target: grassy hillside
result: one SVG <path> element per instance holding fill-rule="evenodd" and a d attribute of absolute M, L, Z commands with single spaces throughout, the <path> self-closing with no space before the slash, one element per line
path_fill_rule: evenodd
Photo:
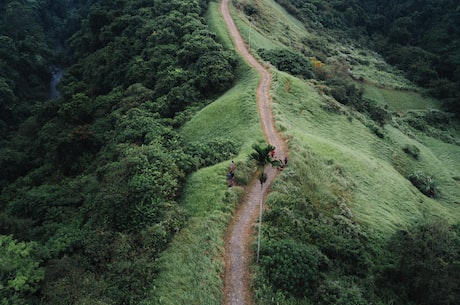
<path fill-rule="evenodd" d="M 275 96 L 276 103 L 274 107 L 277 121 L 286 137 L 295 139 L 296 146 L 291 148 L 295 151 L 309 151 L 329 162 L 336 164 L 341 168 L 350 187 L 350 206 L 359 221 L 374 230 L 385 232 L 389 234 L 422 218 L 437 215 L 449 218 L 453 222 L 457 221 L 460 212 L 458 183 L 452 178 L 458 175 L 459 168 L 451 165 L 457 162 L 460 150 L 458 146 L 444 143 L 431 138 L 426 138 L 427 144 L 415 141 L 390 124 L 385 126 L 386 137 L 382 140 L 378 137 L 358 119 L 354 118 L 352 113 L 337 114 L 328 112 L 320 107 L 326 103 L 325 97 L 318 94 L 312 84 L 284 75 L 278 77 L 279 86 Z M 433 174 L 441 182 L 443 196 L 435 200 L 428 198 L 416 190 L 403 174 L 407 170 L 417 168 Z M 413 161 L 403 152 L 402 148 L 405 143 L 415 143 L 421 150 L 420 161 Z M 290 85 L 289 93 L 284 89 L 289 81 Z M 437 145 L 436 152 L 431 149 L 435 141 Z"/>
<path fill-rule="evenodd" d="M 428 125 L 426 130 L 417 129 L 410 123 L 413 118 L 423 119 L 428 114 L 439 111 L 439 102 L 424 96 L 422 91 L 403 77 L 376 54 L 357 45 L 339 43 L 334 37 L 305 28 L 271 0 L 238 2 L 234 14 L 241 33 L 253 50 L 289 48 L 306 56 L 318 58 L 325 64 L 324 68 L 333 70 L 344 65 L 352 71 L 354 80 L 350 79 L 363 93 L 363 97 L 384 108 L 391 115 L 382 127 L 367 116 L 337 102 L 330 94 L 326 83 L 315 80 L 303 80 L 273 69 L 274 80 L 272 88 L 273 106 L 277 128 L 289 144 L 290 164 L 275 184 L 267 202 L 269 209 L 264 216 L 264 243 L 269 244 L 301 234 L 299 240 L 320 248 L 329 241 L 315 239 L 314 234 L 333 239 L 326 231 L 340 230 L 344 240 L 350 233 L 357 241 L 351 245 L 334 245 L 348 256 L 347 247 L 361 249 L 370 260 L 378 258 L 382 259 L 381 265 L 367 261 L 364 273 L 358 276 L 346 271 L 348 262 L 324 275 L 322 290 L 326 296 L 336 286 L 337 295 L 358 296 L 357 304 L 365 300 L 385 304 L 385 297 L 373 291 L 371 274 L 385 268 L 385 261 L 391 261 L 385 245 L 400 230 L 409 231 L 414 225 L 441 218 L 455 225 L 460 215 L 460 162 L 459 129 L 454 120 L 450 125 Z M 224 163 L 200 170 L 189 179 L 181 202 L 192 216 L 189 224 L 174 241 L 161 260 L 160 277 L 154 284 L 151 300 L 144 304 L 220 304 L 222 283 L 221 279 L 224 231 L 233 210 L 244 189 L 239 187 L 227 190 L 225 184 L 225 174 L 228 164 Z M 257 82 L 257 76 L 241 64 L 239 82 L 222 97 L 196 114 L 183 128 L 181 133 L 188 142 L 207 142 L 210 138 L 235 140 L 240 146 L 240 154 L 233 157 L 244 170 L 236 175 L 241 184 L 248 180 L 246 157 L 252 143 L 262 138 L 255 102 L 254 89 Z M 259 266 L 255 270 L 256 304 L 310 304 L 308 300 L 278 289 Z M 439 187 L 439 195 L 435 198 L 424 196 L 408 179 L 408 174 L 421 171 L 432 177 Z M 208 18 L 226 46 L 231 47 L 216 5 L 212 4 Z M 315 232 L 320 226 L 310 224 L 323 220 L 334 225 L 322 232 Z M 419 152 L 416 158 L 403 150 L 405 146 L 417 147 Z M 329 258 L 332 265 L 341 265 L 340 260 Z M 249 17 L 241 11 L 252 12 L 251 8 L 258 12 Z M 322 296 L 323 303 L 336 304 Z"/>

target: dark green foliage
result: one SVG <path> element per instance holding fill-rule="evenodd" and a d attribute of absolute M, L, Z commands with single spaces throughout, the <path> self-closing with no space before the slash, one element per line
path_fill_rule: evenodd
<path fill-rule="evenodd" d="M 185 143 L 177 132 L 187 115 L 233 84 L 237 62 L 233 54 L 225 50 L 207 26 L 203 17 L 209 1 L 82 0 L 38 1 L 9 1 L 0 3 L 0 167 L 0 234 L 13 236 L 20 241 L 32 241 L 38 253 L 34 258 L 47 272 L 29 283 L 27 279 L 15 286 L 21 293 L 1 297 L 1 303 L 13 304 L 27 294 L 27 304 L 140 304 L 157 274 L 157 258 L 184 224 L 187 216 L 178 202 L 186 176 L 198 168 L 214 164 L 238 153 L 239 144 L 227 139 L 217 139 L 204 143 Z M 60 99 L 47 100 L 51 63 L 65 66 L 65 74 L 59 85 Z M 29 257 L 25 256 L 17 261 L 27 267 Z"/>
<path fill-rule="evenodd" d="M 430 110 L 426 111 L 408 111 L 406 115 L 401 119 L 405 123 L 416 130 L 421 131 L 425 134 L 438 139 L 444 142 L 451 144 L 457 144 L 458 142 L 455 136 L 455 130 L 452 126 L 456 119 L 454 114 L 449 113 L 444 111 L 434 110 Z"/>
<path fill-rule="evenodd" d="M 230 159 L 237 154 L 239 147 L 238 143 L 230 139 L 224 138 L 219 138 L 204 142 L 199 143 L 195 142 L 191 143 L 185 147 L 185 151 L 190 155 L 196 156 L 197 158 L 195 166 L 198 168 L 208 166 L 222 162 Z"/>
<path fill-rule="evenodd" d="M 298 296 L 304 296 L 310 294 L 316 290 L 318 284 L 324 276 L 321 272 L 327 270 L 328 259 L 314 246 L 298 243 L 292 240 L 279 240 L 281 241 L 262 242 L 261 255 L 260 264 L 271 284 L 277 289 L 292 293 Z"/>
<path fill-rule="evenodd" d="M 293 164 L 297 169 L 295 173 L 286 168 L 283 172 L 287 177 L 281 181 L 277 181 L 274 191 L 267 201 L 268 208 L 264 215 L 264 237 L 261 244 L 262 250 L 261 259 L 262 271 L 274 289 L 283 291 L 287 296 L 291 296 L 298 300 L 304 300 L 316 304 L 369 304 L 369 293 L 365 291 L 367 277 L 372 273 L 375 267 L 373 243 L 355 221 L 352 213 L 343 201 L 322 187 L 324 181 L 317 181 L 308 175 L 310 167 L 314 172 L 316 164 Z M 345 194 L 348 191 L 337 185 L 336 193 Z M 329 172 L 324 175 L 334 175 L 337 173 Z"/>
<path fill-rule="evenodd" d="M 257 6 L 247 1 L 242 1 L 244 2 L 238 2 L 235 4 L 237 8 L 243 10 L 244 13 L 249 16 L 257 16 L 259 12 Z"/>
<path fill-rule="evenodd" d="M 431 176 L 424 173 L 423 171 L 418 170 L 409 174 L 408 178 L 414 186 L 418 189 L 424 194 L 429 197 L 435 197 L 439 196 L 440 190 L 440 189 L 435 179 Z"/>
<path fill-rule="evenodd" d="M 363 90 L 355 85 L 356 84 L 344 78 L 339 78 L 336 77 L 325 80 L 329 88 L 327 93 L 333 96 L 340 103 L 351 107 L 360 112 L 365 114 L 380 126 L 383 126 L 390 117 L 389 113 L 384 109 L 371 100 L 363 98 Z M 379 137 L 383 137 L 383 134 L 377 126 L 371 126 L 371 128 Z"/>
<path fill-rule="evenodd" d="M 351 105 L 356 106 L 357 110 L 361 110 L 362 100 L 363 91 L 357 87 L 354 83 L 341 78 L 334 78 L 327 80 L 327 84 L 330 88 L 330 93 L 336 100 L 342 104 L 347 105 Z"/>
<path fill-rule="evenodd" d="M 35 99 L 42 99 L 47 96 L 48 87 L 50 76 L 47 65 L 49 64 L 50 50 L 43 40 L 45 39 L 43 29 L 39 26 L 39 21 L 36 17 L 36 7 L 31 7 L 18 1 L 3 1 L 0 5 L 0 55 L 0 93 L 0 100 L 1 104 L 0 109 L 0 119 L 9 125 L 16 126 L 31 113 Z"/>
<path fill-rule="evenodd" d="M 439 220 L 433 222 L 414 226 L 404 231 L 399 231 L 392 239 L 388 246 L 397 256 L 396 264 L 387 270 L 382 282 L 384 286 L 405 287 L 401 291 L 401 297 L 403 301 L 429 305 L 454 304 L 459 300 L 460 294 L 458 287 L 460 280 L 460 234 L 459 225 L 451 226 L 445 221 Z"/>
<path fill-rule="evenodd" d="M 171 117 L 190 106 L 198 103 L 203 99 L 229 88 L 233 81 L 236 61 L 230 53 L 226 52 L 216 40 L 215 35 L 208 30 L 201 16 L 203 12 L 196 0 L 184 7 L 179 0 L 175 5 L 154 3 L 143 8 L 142 14 L 132 8 L 134 3 L 121 1 L 119 7 L 109 5 L 92 8 L 81 29 L 69 41 L 69 48 L 72 54 L 70 60 L 76 64 L 68 70 L 61 89 L 68 96 L 83 90 L 87 95 L 106 94 L 114 87 L 119 86 L 125 87 L 134 83 L 139 83 L 152 90 L 152 98 L 164 102 L 159 112 L 164 116 Z M 163 5 L 167 7 L 173 5 L 174 9 L 168 9 L 161 13 Z M 75 84 L 76 78 L 81 83 Z"/>
<path fill-rule="evenodd" d="M 291 74 L 305 78 L 305 79 L 314 78 L 313 68 L 309 60 L 302 55 L 298 53 L 286 49 L 282 49 L 270 50 L 261 49 L 257 51 L 264 61 L 270 62 L 273 65 L 278 69 L 285 72 L 289 72 Z"/>
<path fill-rule="evenodd" d="M 153 145 L 140 146 L 142 147 L 133 146 L 125 150 L 119 160 L 108 164 L 98 171 L 99 188 L 91 205 L 90 216 L 95 222 L 105 221 L 107 225 L 115 230 L 138 230 L 146 225 L 161 222 L 171 205 L 170 203 L 177 198 L 180 182 L 185 174 L 180 165 L 181 160 L 180 151 L 175 154 L 169 153 L 163 148 Z"/>
<path fill-rule="evenodd" d="M 315 292 L 316 304 L 327 305 L 366 305 L 370 303 L 366 299 L 363 289 L 345 278 L 333 281 L 329 280 L 322 282 L 321 284 Z"/>

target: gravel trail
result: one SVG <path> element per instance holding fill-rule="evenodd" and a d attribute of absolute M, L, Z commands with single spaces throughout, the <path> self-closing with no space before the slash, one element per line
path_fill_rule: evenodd
<path fill-rule="evenodd" d="M 267 179 L 262 188 L 259 181 L 255 180 L 249 187 L 245 199 L 235 213 L 228 229 L 225 244 L 225 284 L 224 305 L 253 305 L 250 285 L 249 261 L 251 258 L 250 247 L 251 241 L 256 237 L 254 229 L 257 224 L 261 194 L 266 195 L 277 173 L 278 170 L 266 167 Z M 256 90 L 257 103 L 263 130 L 268 143 L 276 147 L 276 154 L 277 158 L 284 158 L 287 152 L 285 144 L 277 132 L 274 123 L 270 106 L 271 100 L 269 92 L 271 83 L 271 75 L 268 70 L 253 57 L 248 50 L 230 14 L 229 7 L 230 0 L 222 0 L 220 10 L 237 50 L 250 66 L 257 70 L 260 75 L 260 80 Z"/>

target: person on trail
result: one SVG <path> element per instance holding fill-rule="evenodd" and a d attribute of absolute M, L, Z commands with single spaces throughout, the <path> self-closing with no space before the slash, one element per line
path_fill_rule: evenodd
<path fill-rule="evenodd" d="M 227 177 L 228 187 L 232 187 L 234 183 L 233 181 L 234 173 L 230 172 L 228 172 Z"/>
<path fill-rule="evenodd" d="M 236 167 L 236 165 L 233 160 L 230 165 L 230 173 L 234 174 Z"/>
<path fill-rule="evenodd" d="M 288 159 L 286 156 L 284 159 L 284 166 L 287 166 L 288 160 Z"/>
<path fill-rule="evenodd" d="M 285 166 L 285 165 L 281 159 L 280 160 L 279 158 L 278 163 L 277 169 L 279 170 L 283 170 Z"/>
<path fill-rule="evenodd" d="M 275 150 L 271 150 L 273 151 L 270 151 L 270 155 L 273 160 L 275 157 Z"/>

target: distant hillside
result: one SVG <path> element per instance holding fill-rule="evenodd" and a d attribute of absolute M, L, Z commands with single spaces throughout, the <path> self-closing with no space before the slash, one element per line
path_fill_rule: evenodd
<path fill-rule="evenodd" d="M 421 1 L 312 1 L 276 0 L 292 14 L 310 26 L 331 31 L 337 31 L 344 35 L 369 46 L 384 56 L 389 62 L 405 72 L 408 78 L 417 84 L 429 89 L 431 94 L 443 100 L 447 109 L 460 113 L 460 98 L 459 94 L 460 82 L 460 42 L 458 38 L 460 34 L 460 6 L 459 2 L 449 0 L 435 1 L 426 0 Z"/>

